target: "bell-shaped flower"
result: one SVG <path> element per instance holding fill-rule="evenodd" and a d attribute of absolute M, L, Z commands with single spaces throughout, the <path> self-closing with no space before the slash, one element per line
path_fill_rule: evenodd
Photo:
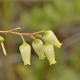
<path fill-rule="evenodd" d="M 44 44 L 44 48 L 43 48 L 46 56 L 50 63 L 50 65 L 55 64 L 57 62 L 55 60 L 54 49 L 53 45 L 47 42 Z"/>
<path fill-rule="evenodd" d="M 23 44 L 19 47 L 21 54 L 24 64 L 24 65 L 28 65 L 26 64 L 31 65 L 30 63 L 31 51 L 31 46 L 25 42 L 23 42 Z"/>
<path fill-rule="evenodd" d="M 52 31 L 48 30 L 49 31 L 45 31 L 43 36 L 45 40 L 57 47 L 60 48 L 61 44 L 62 45 L 59 41 L 55 35 Z"/>
<path fill-rule="evenodd" d="M 32 46 L 37 55 L 38 55 L 39 59 L 43 59 L 45 57 L 43 49 L 43 43 L 40 39 L 36 39 L 32 42 Z"/>

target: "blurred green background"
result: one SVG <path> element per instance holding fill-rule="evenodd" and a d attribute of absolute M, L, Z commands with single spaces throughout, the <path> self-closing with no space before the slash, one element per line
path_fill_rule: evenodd
<path fill-rule="evenodd" d="M 9 1 L 5 0 L 4 1 L 0 1 L 0 30 L 8 30 L 13 29 L 19 27 L 23 28 L 22 29 L 16 32 L 20 32 L 29 33 L 34 32 L 42 30 L 52 30 L 55 34 L 61 43 L 63 44 L 60 49 L 55 48 L 55 54 L 57 63 L 55 65 L 51 65 L 50 67 L 48 60 L 45 58 L 44 60 L 40 60 L 32 48 L 31 55 L 31 66 L 24 66 L 19 49 L 19 47 L 22 43 L 21 37 L 13 34 L 2 34 L 0 33 L 4 38 L 5 39 L 4 44 L 8 55 L 6 58 L 3 54 L 3 52 L 0 44 L 0 80 L 80 80 L 80 0 L 18 0 L 12 1 L 14 0 Z M 25 39 L 27 43 L 32 44 L 33 39 L 27 36 L 24 36 Z"/>

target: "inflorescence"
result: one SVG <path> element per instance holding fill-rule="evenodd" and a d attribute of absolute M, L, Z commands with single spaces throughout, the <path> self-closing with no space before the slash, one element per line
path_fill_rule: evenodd
<path fill-rule="evenodd" d="M 45 56 L 46 56 L 49 61 L 50 65 L 53 64 L 57 63 L 56 62 L 55 59 L 54 50 L 54 46 L 58 48 L 60 48 L 61 44 L 62 45 L 57 38 L 54 33 L 50 30 L 44 30 L 32 33 L 24 33 L 14 32 L 14 31 L 22 28 L 19 27 L 8 31 L 0 31 L 0 33 L 10 33 L 15 34 L 21 36 L 23 42 L 21 46 L 20 45 L 19 49 L 21 53 L 22 58 L 24 63 L 24 65 L 28 65 L 26 64 L 31 65 L 30 61 L 31 55 L 31 46 L 27 43 L 26 42 L 24 38 L 23 39 L 23 35 L 29 36 L 35 40 L 32 42 L 32 46 L 36 54 L 38 55 L 39 59 L 42 59 L 43 60 Z M 0 38 L 0 42 L 3 49 L 4 54 L 6 57 L 6 54 L 7 56 L 6 51 L 4 47 L 4 44 L 3 43 L 4 39 L 1 35 Z M 43 46 L 43 42 L 39 39 L 38 39 L 33 36 L 37 36 L 41 38 L 41 40 L 42 38 L 45 43 Z M 39 35 L 39 33 L 43 33 L 43 36 Z"/>

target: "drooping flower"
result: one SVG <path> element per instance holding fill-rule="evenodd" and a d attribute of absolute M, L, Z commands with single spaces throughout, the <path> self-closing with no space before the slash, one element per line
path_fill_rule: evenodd
<path fill-rule="evenodd" d="M 43 48 L 46 56 L 50 63 L 50 65 L 55 64 L 57 62 L 55 60 L 54 49 L 53 45 L 47 42 L 45 43 Z"/>
<path fill-rule="evenodd" d="M 28 65 L 26 64 L 31 65 L 30 63 L 31 51 L 31 46 L 25 42 L 23 42 L 23 44 L 19 47 L 21 54 L 24 64 L 24 65 Z"/>
<path fill-rule="evenodd" d="M 43 43 L 40 39 L 36 39 L 32 42 L 32 46 L 37 55 L 38 55 L 39 59 L 43 59 L 45 57 L 43 49 Z"/>
<path fill-rule="evenodd" d="M 57 47 L 60 48 L 61 44 L 62 45 L 57 38 L 54 33 L 50 30 L 46 31 L 45 31 L 43 36 L 45 40 Z"/>

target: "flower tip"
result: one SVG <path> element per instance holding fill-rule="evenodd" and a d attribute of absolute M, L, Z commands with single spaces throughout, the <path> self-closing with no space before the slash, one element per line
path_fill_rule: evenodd
<path fill-rule="evenodd" d="M 45 56 L 41 58 L 40 57 L 38 58 L 42 60 L 46 57 Z"/>
<path fill-rule="evenodd" d="M 28 63 L 28 65 L 31 65 L 31 63 Z"/>
<path fill-rule="evenodd" d="M 53 62 L 51 62 L 50 65 L 55 64 L 57 62 L 55 61 Z"/>
<path fill-rule="evenodd" d="M 28 65 L 32 65 L 29 63 L 28 64 L 24 64 L 24 66 Z"/>
<path fill-rule="evenodd" d="M 45 58 L 38 58 L 42 60 Z"/>
<path fill-rule="evenodd" d="M 58 44 L 57 48 L 60 48 L 62 44 L 60 42 L 59 45 Z"/>
<path fill-rule="evenodd" d="M 59 44 L 62 45 L 62 43 Z"/>

